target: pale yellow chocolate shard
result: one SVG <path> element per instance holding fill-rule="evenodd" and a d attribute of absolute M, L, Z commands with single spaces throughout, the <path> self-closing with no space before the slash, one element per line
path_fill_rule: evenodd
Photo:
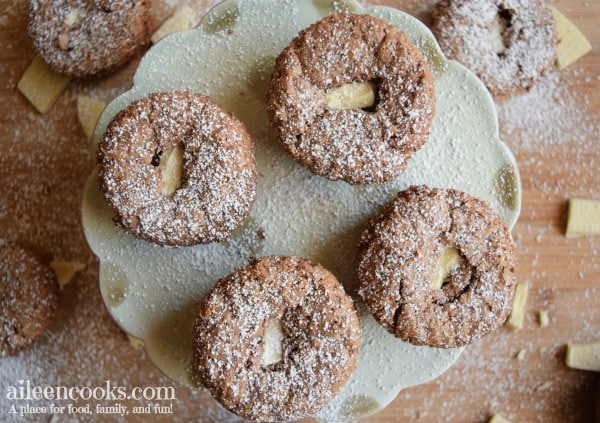
<path fill-rule="evenodd" d="M 128 342 L 129 340 L 130 345 L 137 348 L 138 347 L 143 347 L 144 345 L 144 344 L 143 340 L 140 339 L 127 334 Z"/>
<path fill-rule="evenodd" d="M 570 343 L 567 345 L 566 360 L 566 365 L 571 368 L 584 370 L 588 370 L 600 372 L 600 340 L 588 343 Z"/>
<path fill-rule="evenodd" d="M 190 29 L 191 28 L 192 12 L 191 8 L 185 7 L 179 10 L 164 22 L 161 26 L 151 37 L 152 43 L 157 43 L 161 39 L 170 34 Z"/>
<path fill-rule="evenodd" d="M 64 20 L 65 25 L 69 26 L 70 27 L 76 27 L 86 15 L 87 13 L 85 9 L 79 8 L 75 8 L 70 11 L 66 17 L 65 22 Z"/>
<path fill-rule="evenodd" d="M 432 289 L 441 289 L 445 281 L 453 270 L 460 264 L 460 256 L 459 252 L 455 248 L 449 247 L 450 248 L 445 248 L 442 254 L 438 260 L 438 263 L 436 269 L 436 275 L 434 280 L 432 283 Z"/>
<path fill-rule="evenodd" d="M 523 327 L 524 315 L 524 310 L 528 294 L 528 285 L 521 283 L 516 286 L 513 303 L 512 309 L 508 318 L 506 324 L 510 329 L 514 330 L 518 330 Z"/>
<path fill-rule="evenodd" d="M 548 326 L 550 322 L 549 315 L 547 310 L 541 310 L 538 315 L 538 319 L 540 327 L 544 327 Z"/>
<path fill-rule="evenodd" d="M 511 421 L 503 417 L 503 416 L 499 414 L 495 414 L 489 419 L 488 423 L 511 423 Z"/>
<path fill-rule="evenodd" d="M 573 23 L 568 20 L 564 15 L 555 8 L 551 7 L 552 12 L 556 23 L 556 30 L 558 39 L 556 65 L 560 70 L 567 67 L 592 50 L 591 44 Z"/>
<path fill-rule="evenodd" d="M 171 149 L 164 151 L 161 157 L 159 166 L 161 171 L 163 183 L 162 191 L 163 195 L 172 196 L 181 185 L 184 156 L 184 150 L 181 145 L 177 145 Z"/>
<path fill-rule="evenodd" d="M 521 349 L 517 354 L 515 357 L 517 361 L 523 361 L 525 359 L 526 351 L 525 349 Z"/>
<path fill-rule="evenodd" d="M 535 391 L 538 392 L 549 390 L 552 387 L 553 383 L 554 382 L 549 381 L 541 384 L 535 388 Z"/>
<path fill-rule="evenodd" d="M 370 81 L 366 82 L 355 82 L 343 85 L 340 87 L 329 90 L 325 95 L 327 107 L 331 109 L 358 109 L 369 108 L 375 104 L 376 88 L 374 83 Z"/>
<path fill-rule="evenodd" d="M 81 271 L 86 268 L 86 264 L 81 262 L 75 261 L 61 261 L 55 260 L 50 263 L 50 267 L 55 271 L 59 285 L 61 290 L 70 282 L 76 273 Z"/>
<path fill-rule="evenodd" d="M 17 86 L 19 90 L 40 113 L 46 113 L 53 105 L 70 82 L 70 78 L 55 72 L 37 55 L 21 78 Z"/>
<path fill-rule="evenodd" d="M 107 104 L 103 101 L 94 99 L 85 95 L 79 95 L 77 98 L 77 112 L 79 121 L 88 139 L 90 139 L 92 135 L 99 117 Z"/>
<path fill-rule="evenodd" d="M 505 51 L 506 47 L 504 42 L 503 35 L 507 28 L 508 22 L 499 15 L 501 14 L 496 14 L 496 15 L 490 26 L 490 31 L 489 31 L 492 48 L 495 53 L 499 54 Z"/>
<path fill-rule="evenodd" d="M 266 326 L 263 338 L 263 345 L 262 366 L 264 367 L 281 362 L 283 355 L 283 351 L 284 329 L 281 321 L 276 319 L 269 319 Z"/>
<path fill-rule="evenodd" d="M 579 199 L 573 198 L 569 200 L 568 215 L 568 219 L 565 237 L 572 238 L 590 236 L 600 234 L 600 200 Z"/>

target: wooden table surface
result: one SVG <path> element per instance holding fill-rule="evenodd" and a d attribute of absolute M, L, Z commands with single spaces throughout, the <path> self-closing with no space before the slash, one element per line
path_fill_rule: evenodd
<path fill-rule="evenodd" d="M 567 69 L 544 77 L 530 93 L 497 100 L 502 139 L 511 147 L 519 162 L 523 191 L 522 214 L 513 232 L 518 252 L 520 281 L 530 285 L 524 328 L 516 333 L 504 328 L 467 348 L 453 367 L 442 376 L 426 384 L 403 391 L 392 404 L 367 422 L 407 421 L 485 422 L 492 413 L 499 413 L 515 422 L 593 422 L 593 397 L 597 377 L 595 373 L 568 369 L 564 364 L 566 343 L 600 340 L 600 238 L 565 239 L 566 200 L 571 197 L 600 199 L 600 120 L 600 0 L 577 1 L 557 0 L 552 3 L 579 27 L 594 47 L 592 52 Z M 154 368 L 142 349 L 132 347 L 104 309 L 98 289 L 98 263 L 85 242 L 80 221 L 80 207 L 82 188 L 95 163 L 77 119 L 76 96 L 82 93 L 108 102 L 130 86 L 137 61 L 106 78 L 71 83 L 48 114 L 39 115 L 15 87 L 34 56 L 26 31 L 26 2 L 22 0 L 0 0 L 0 235 L 32 248 L 45 259 L 74 260 L 88 264 L 62 292 L 61 307 L 48 332 L 31 348 L 16 357 L 0 361 L 0 420 L 23 421 L 8 412 L 11 404 L 4 393 L 22 379 L 41 386 L 104 386 L 107 379 L 128 387 L 175 386 Z M 229 418 L 208 395 L 175 387 L 177 399 L 173 403 L 172 421 L 222 421 Z M 380 0 L 374 3 L 398 7 L 427 22 L 432 1 Z M 155 27 L 184 1 L 155 0 L 153 10 Z M 549 311 L 550 325 L 541 329 L 536 318 L 540 309 Z M 212 5 L 201 1 L 192 3 L 197 19 Z M 30 416 L 31 421 L 49 421 L 49 414 Z M 152 415 L 127 421 L 161 420 L 161 416 Z M 58 421 L 69 421 L 78 417 L 69 414 Z M 94 421 L 94 417 L 79 416 L 79 421 Z"/>

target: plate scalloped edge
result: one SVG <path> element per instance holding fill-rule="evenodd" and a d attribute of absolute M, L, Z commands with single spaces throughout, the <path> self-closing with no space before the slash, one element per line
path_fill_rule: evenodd
<path fill-rule="evenodd" d="M 150 358 L 165 374 L 185 386 L 201 387 L 191 368 L 191 329 L 194 304 L 217 280 L 245 263 L 250 256 L 273 254 L 302 255 L 330 269 L 351 293 L 355 292 L 353 263 L 356 257 L 355 246 L 365 221 L 399 190 L 413 184 L 423 184 L 460 189 L 485 200 L 513 227 L 519 215 L 521 190 L 516 160 L 506 145 L 499 139 L 496 113 L 492 98 L 479 80 L 462 65 L 445 59 L 429 30 L 415 18 L 395 9 L 381 6 L 363 7 L 353 0 L 279 0 L 228 0 L 209 12 L 196 29 L 170 35 L 158 43 L 145 55 L 136 72 L 133 87 L 110 103 L 100 117 L 93 138 L 97 142 L 111 118 L 133 100 L 154 91 L 185 89 L 210 95 L 225 108 L 245 122 L 255 142 L 259 177 L 257 201 L 250 217 L 231 239 L 223 243 L 178 249 L 165 249 L 135 239 L 119 231 L 112 223 L 112 213 L 98 191 L 95 173 L 91 175 L 85 188 L 82 209 L 83 226 L 88 243 L 100 260 L 100 284 L 102 296 L 112 317 L 129 334 L 143 339 Z M 265 92 L 275 57 L 299 30 L 326 15 L 339 10 L 373 14 L 403 29 L 427 57 L 436 78 L 437 110 L 429 141 L 413 158 L 407 170 L 399 179 L 386 185 L 356 187 L 316 177 L 296 164 L 278 144 L 266 118 Z M 351 420 L 375 413 L 392 401 L 401 389 L 427 382 L 447 370 L 459 356 L 463 349 L 445 350 L 411 346 L 395 339 L 374 321 L 359 300 L 355 299 L 361 322 L 361 351 L 356 372 L 330 404 L 315 416 L 321 420 Z"/>

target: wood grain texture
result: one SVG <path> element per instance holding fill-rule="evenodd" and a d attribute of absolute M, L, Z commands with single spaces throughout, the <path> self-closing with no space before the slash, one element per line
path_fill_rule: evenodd
<path fill-rule="evenodd" d="M 562 73 L 548 90 L 549 95 L 567 95 L 549 112 L 556 111 L 556 132 L 548 128 L 538 134 L 507 119 L 501 111 L 514 108 L 505 104 L 512 99 L 497 99 L 502 139 L 514 150 L 520 167 L 523 190 L 523 212 L 513 232 L 518 252 L 519 280 L 530 285 L 524 328 L 516 333 L 505 328 L 466 349 L 456 364 L 438 379 L 400 393 L 391 406 L 365 421 L 484 422 L 495 412 L 515 422 L 588 422 L 593 420 L 596 373 L 568 369 L 564 364 L 565 344 L 571 341 L 584 342 L 600 339 L 600 238 L 565 239 L 566 201 L 569 197 L 600 198 L 600 121 L 600 0 L 577 1 L 557 0 L 552 3 L 577 25 L 593 46 L 593 51 Z M 26 31 L 26 2 L 21 0 L 0 0 L 0 234 L 30 247 L 46 259 L 79 260 L 89 265 L 63 292 L 61 309 L 48 335 L 31 351 L 25 351 L 15 361 L 0 361 L 0 415 L 8 419 L 4 389 L 21 379 L 36 378 L 37 383 L 103 386 L 107 378 L 131 386 L 168 386 L 173 385 L 157 372 L 143 352 L 132 347 L 104 309 L 98 290 L 98 265 L 84 238 L 79 215 L 81 192 L 95 161 L 77 120 L 75 103 L 78 93 L 109 101 L 130 86 L 136 62 L 105 78 L 71 83 L 51 110 L 41 117 L 16 90 L 16 84 L 34 56 Z M 227 417 L 207 395 L 175 386 L 177 399 L 173 404 L 173 421 L 221 421 Z M 401 8 L 427 22 L 432 1 L 400 0 L 381 0 L 372 3 Z M 155 28 L 180 2 L 156 0 L 152 11 Z M 551 319 L 549 327 L 538 327 L 537 312 L 547 310 Z M 164 421 L 160 416 L 149 416 L 126 421 Z M 199 15 L 205 12 L 206 5 L 195 5 Z"/>

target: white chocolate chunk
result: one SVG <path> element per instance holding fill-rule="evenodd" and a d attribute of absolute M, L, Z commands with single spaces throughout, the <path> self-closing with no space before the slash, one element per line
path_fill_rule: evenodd
<path fill-rule="evenodd" d="M 536 392 L 539 392 L 548 390 L 552 387 L 553 383 L 550 381 L 546 382 L 545 382 L 537 386 L 535 389 Z"/>
<path fill-rule="evenodd" d="M 524 314 L 524 310 L 528 294 L 528 285 L 520 283 L 521 284 L 517 284 L 514 296 L 513 305 L 512 309 L 508 318 L 506 325 L 513 330 L 520 330 L 523 326 Z"/>
<path fill-rule="evenodd" d="M 434 280 L 432 283 L 432 289 L 441 289 L 445 281 L 453 270 L 460 264 L 460 256 L 459 252 L 455 248 L 449 247 L 450 248 L 445 248 L 440 257 L 436 269 L 436 275 Z"/>
<path fill-rule="evenodd" d="M 128 342 L 129 340 L 130 345 L 137 348 L 138 347 L 143 347 L 144 345 L 144 344 L 143 340 L 140 339 L 127 334 Z"/>
<path fill-rule="evenodd" d="M 77 8 L 75 8 L 69 12 L 65 20 L 65 25 L 69 26 L 70 27 L 74 27 L 78 25 L 85 16 L 87 13 L 85 9 Z"/>
<path fill-rule="evenodd" d="M 547 310 L 541 310 L 538 315 L 538 319 L 540 327 L 544 327 L 548 326 L 550 322 L 549 315 Z"/>
<path fill-rule="evenodd" d="M 163 182 L 162 193 L 167 196 L 172 196 L 181 185 L 183 165 L 184 157 L 183 159 L 184 151 L 182 145 L 177 145 L 171 149 L 164 151 L 161 157 L 159 166 L 160 168 Z"/>
<path fill-rule="evenodd" d="M 285 336 L 282 323 L 280 320 L 274 319 L 269 319 L 266 326 L 263 338 L 263 345 L 262 366 L 264 367 L 281 362 L 283 355 L 283 340 Z"/>
<path fill-rule="evenodd" d="M 178 11 L 165 21 L 161 26 L 151 37 L 152 43 L 156 43 L 161 39 L 170 34 L 190 29 L 191 28 L 192 10 L 188 7 L 184 7 Z"/>
<path fill-rule="evenodd" d="M 50 263 L 50 267 L 55 271 L 59 285 L 61 290 L 70 282 L 76 273 L 85 269 L 86 268 L 86 264 L 76 261 L 61 261 L 55 260 Z"/>
<path fill-rule="evenodd" d="M 526 350 L 525 349 L 521 349 L 517 354 L 515 357 L 517 361 L 523 361 L 524 359 L 526 354 Z"/>
<path fill-rule="evenodd" d="M 507 24 L 506 20 L 501 17 L 500 14 L 496 14 L 496 15 L 490 27 L 490 39 L 493 51 L 498 54 L 503 53 L 506 49 L 504 42 L 503 35 L 507 28 Z"/>
<path fill-rule="evenodd" d="M 79 95 L 77 98 L 77 112 L 79 121 L 88 139 L 90 139 L 92 135 L 99 117 L 106 105 L 106 103 L 100 100 L 96 100 L 84 95 Z"/>
<path fill-rule="evenodd" d="M 512 421 L 508 420 L 499 414 L 493 414 L 488 423 L 512 423 L 510 422 Z"/>
<path fill-rule="evenodd" d="M 566 233 L 566 238 L 572 238 L 589 236 L 594 235 L 600 235 L 600 201 L 596 200 L 580 199 L 573 198 L 569 199 L 568 218 Z"/>
<path fill-rule="evenodd" d="M 361 109 L 370 107 L 375 104 L 375 96 L 376 90 L 375 83 L 368 81 L 366 82 L 355 82 L 343 85 L 337 88 L 331 89 L 325 94 L 326 103 L 328 108 L 333 109 Z"/>
<path fill-rule="evenodd" d="M 566 365 L 571 368 L 584 370 L 588 370 L 600 372 L 600 340 L 592 342 L 579 344 L 575 343 L 570 343 L 567 345 L 566 360 Z"/>
<path fill-rule="evenodd" d="M 555 8 L 551 7 L 552 13 L 555 19 L 558 42 L 556 64 L 559 70 L 567 67 L 592 50 L 591 44 L 573 23 L 568 20 L 564 15 Z"/>
<path fill-rule="evenodd" d="M 50 69 L 46 63 L 37 55 L 20 80 L 17 86 L 19 90 L 40 113 L 46 113 L 52 106 L 70 82 L 70 78 L 59 74 Z"/>

